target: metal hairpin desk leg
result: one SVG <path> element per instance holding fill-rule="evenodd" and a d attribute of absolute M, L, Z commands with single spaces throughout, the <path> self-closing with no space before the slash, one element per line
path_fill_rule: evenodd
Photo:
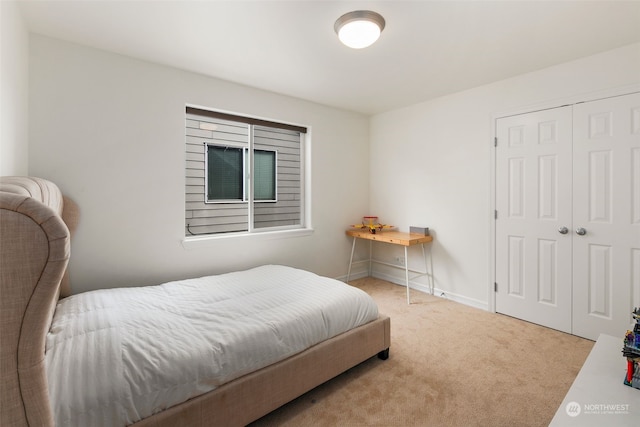
<path fill-rule="evenodd" d="M 433 258 L 432 247 L 430 247 L 429 250 L 429 271 L 428 269 L 429 274 L 428 277 L 431 289 L 431 294 L 433 295 L 435 291 L 434 286 L 434 281 L 433 262 Z"/>
<path fill-rule="evenodd" d="M 356 244 L 356 237 L 354 237 L 352 247 L 350 260 L 347 277 L 347 283 L 349 282 L 352 265 L 354 252 Z"/>
<path fill-rule="evenodd" d="M 405 278 L 407 297 L 407 304 L 410 304 L 410 288 L 409 279 L 408 258 L 408 247 L 404 245 L 404 255 L 405 263 L 404 261 L 405 267 Z"/>
<path fill-rule="evenodd" d="M 434 293 L 433 281 L 432 268 L 432 261 L 431 264 L 431 269 L 429 268 L 429 264 L 427 261 L 426 251 L 423 243 L 420 244 L 422 251 L 425 267 L 425 274 L 427 278 L 429 289 L 432 296 Z M 407 289 L 407 303 L 411 305 L 410 298 L 410 284 L 409 280 L 408 257 L 408 247 L 406 246 L 404 247 L 405 261 L 405 281 Z"/>
<path fill-rule="evenodd" d="M 426 276 L 427 276 L 428 284 L 431 296 L 434 294 L 433 271 L 433 267 L 431 249 L 429 249 L 429 257 L 430 263 L 428 263 L 425 248 L 423 243 L 422 246 L 422 252 L 424 260 Z"/>
<path fill-rule="evenodd" d="M 368 273 L 368 277 L 371 277 L 372 273 L 372 245 L 373 243 L 370 239 L 369 244 L 369 254 Z"/>

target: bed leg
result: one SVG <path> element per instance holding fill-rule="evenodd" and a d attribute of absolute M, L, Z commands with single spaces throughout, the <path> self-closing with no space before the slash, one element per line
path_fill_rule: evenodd
<path fill-rule="evenodd" d="M 387 360 L 389 357 L 389 348 L 388 348 L 384 350 L 379 352 L 377 356 L 378 356 L 379 359 L 383 360 Z"/>

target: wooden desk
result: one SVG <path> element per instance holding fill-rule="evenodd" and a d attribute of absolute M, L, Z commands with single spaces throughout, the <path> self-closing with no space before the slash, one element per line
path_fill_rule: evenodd
<path fill-rule="evenodd" d="M 424 243 L 428 243 L 433 240 L 432 236 L 427 236 L 420 234 L 416 234 L 394 231 L 379 231 L 374 234 L 366 230 L 347 230 L 346 234 L 353 238 L 352 248 L 347 278 L 347 282 L 349 282 L 355 248 L 357 239 L 369 240 L 370 242 L 374 241 L 403 246 L 404 248 L 404 256 L 405 282 L 407 290 L 407 303 L 410 304 L 409 270 L 408 263 L 408 248 L 411 246 L 420 245 L 421 247 L 425 264 L 425 272 L 414 277 L 429 276 L 429 284 L 431 295 L 434 291 L 433 286 L 433 276 L 429 274 L 429 271 Z M 369 275 L 371 275 L 372 254 L 371 245 L 369 246 Z M 392 266 L 398 267 L 396 264 Z"/>

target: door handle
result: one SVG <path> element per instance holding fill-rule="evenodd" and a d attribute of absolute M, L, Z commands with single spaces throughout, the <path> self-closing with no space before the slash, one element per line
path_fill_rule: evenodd
<path fill-rule="evenodd" d="M 581 235 L 579 236 L 584 236 L 587 232 L 588 231 L 584 228 L 580 227 L 575 230 L 576 234 Z"/>
<path fill-rule="evenodd" d="M 564 226 L 563 226 L 559 228 L 558 231 L 561 234 L 567 234 L 568 232 L 568 228 Z"/>

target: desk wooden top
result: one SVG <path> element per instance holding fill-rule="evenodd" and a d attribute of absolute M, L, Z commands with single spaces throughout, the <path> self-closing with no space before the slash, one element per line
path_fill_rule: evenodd
<path fill-rule="evenodd" d="M 410 246 L 430 242 L 433 240 L 432 236 L 427 235 L 394 231 L 377 231 L 375 235 L 366 230 L 361 230 L 347 230 L 346 233 L 349 236 L 362 239 L 384 242 L 404 246 Z"/>

